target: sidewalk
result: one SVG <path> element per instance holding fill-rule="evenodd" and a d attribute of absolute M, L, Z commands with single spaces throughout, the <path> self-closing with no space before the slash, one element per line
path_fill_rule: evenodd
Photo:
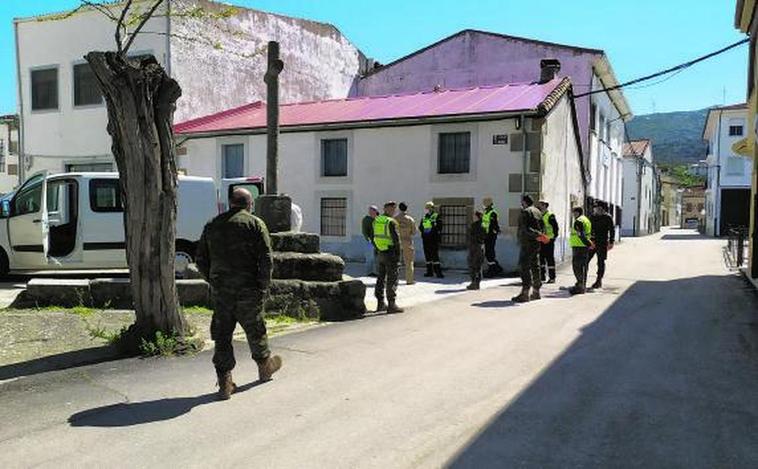
<path fill-rule="evenodd" d="M 469 292 L 466 287 L 470 282 L 470 277 L 466 272 L 458 271 L 444 271 L 445 278 L 441 279 L 422 276 L 425 270 L 421 269 L 416 270 L 416 283 L 412 285 L 407 285 L 401 268 L 397 301 L 400 306 L 405 308 L 432 302 L 459 295 Z M 365 263 L 346 263 L 345 274 L 362 281 L 366 286 L 366 306 L 369 312 L 373 312 L 377 306 L 374 292 L 376 278 L 363 275 L 365 271 Z M 493 279 L 483 279 L 480 286 L 482 290 L 505 286 L 519 285 L 521 281 L 518 277 L 502 277 Z"/>

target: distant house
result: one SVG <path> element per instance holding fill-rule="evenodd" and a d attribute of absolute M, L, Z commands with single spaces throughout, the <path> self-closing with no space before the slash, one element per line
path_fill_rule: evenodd
<path fill-rule="evenodd" d="M 161 9 L 145 26 L 146 34 L 138 36 L 129 52 L 134 56 L 152 54 L 182 88 L 175 116 L 177 122 L 219 111 L 261 99 L 265 96 L 264 74 L 266 66 L 265 49 L 269 40 L 280 41 L 285 68 L 281 76 L 281 102 L 293 102 L 346 97 L 357 76 L 366 70 L 368 62 L 362 53 L 332 25 L 239 7 L 229 18 L 198 17 L 194 15 L 167 15 Z M 25 162 L 21 169 L 21 176 L 43 169 L 54 171 L 115 171 L 110 138 L 106 131 L 107 111 L 95 78 L 84 58 L 90 50 L 114 50 L 114 23 L 93 8 L 85 7 L 73 15 L 52 14 L 14 20 L 16 40 L 21 147 Z M 207 0 L 196 0 L 192 2 L 212 14 L 230 8 L 228 4 Z M 118 13 L 124 2 L 113 2 L 112 7 Z M 206 44 L 209 34 L 214 44 Z M 179 159 L 180 170 L 185 160 Z"/>
<path fill-rule="evenodd" d="M 656 169 L 653 162 L 652 145 L 651 140 L 637 140 L 624 144 L 623 153 L 624 158 L 623 167 L 623 204 L 624 208 L 621 231 L 623 236 L 637 236 L 651 234 L 657 230 L 656 200 L 658 196 Z"/>
<path fill-rule="evenodd" d="M 682 213 L 681 228 L 693 228 L 702 229 L 705 219 L 705 187 L 697 186 L 699 187 L 688 187 L 683 190 L 682 195 Z"/>
<path fill-rule="evenodd" d="M 425 201 L 438 203 L 444 222 L 442 261 L 448 267 L 465 267 L 467 232 L 474 210 L 481 205 L 483 197 L 496 195 L 504 235 L 498 246 L 500 262 L 513 270 L 516 266 L 518 251 L 516 235 L 522 193 L 530 193 L 535 199 L 547 199 L 559 220 L 561 233 L 556 254 L 561 261 L 571 255 L 567 242 L 571 206 L 582 204 L 584 197 L 583 162 L 575 111 L 570 96 L 571 80 L 556 78 L 540 83 L 514 84 L 369 97 L 281 105 L 280 168 L 279 187 L 304 209 L 304 230 L 321 234 L 323 247 L 348 259 L 361 258 L 364 243 L 359 224 L 370 203 L 380 205 L 387 200 L 406 201 L 413 215 L 420 219 Z M 266 103 L 259 102 L 178 124 L 175 129 L 187 155 L 189 174 L 219 178 L 229 176 L 228 167 L 239 167 L 249 174 L 265 174 L 266 148 Z"/>
<path fill-rule="evenodd" d="M 680 226 L 682 218 L 682 195 L 683 189 L 681 184 L 678 179 L 667 173 L 663 173 L 660 177 L 661 190 L 660 191 L 660 208 L 661 212 L 660 219 L 661 226 Z"/>
<path fill-rule="evenodd" d="M 745 140 L 747 133 L 747 104 L 741 104 L 713 108 L 709 110 L 703 132 L 703 137 L 708 143 L 708 155 L 706 159 L 707 169 L 706 213 L 705 217 L 706 233 L 712 236 L 720 236 L 727 235 L 730 228 L 748 228 L 750 221 L 750 197 L 751 189 L 752 159 L 740 155 L 735 145 Z"/>
<path fill-rule="evenodd" d="M 0 115 L 0 195 L 12 191 L 18 184 L 18 162 L 19 144 L 18 121 L 18 116 L 14 115 Z"/>
<path fill-rule="evenodd" d="M 618 226 L 622 219 L 622 147 L 624 139 L 624 122 L 632 119 L 632 112 L 621 90 L 603 91 L 618 84 L 608 57 L 603 50 L 554 43 L 477 30 L 463 30 L 406 56 L 373 70 L 356 82 L 352 96 L 363 96 L 428 91 L 437 86 L 448 88 L 497 85 L 505 83 L 532 82 L 537 81 L 540 62 L 545 59 L 556 59 L 560 62 L 561 74 L 572 79 L 577 97 L 575 101 L 580 136 L 588 179 L 587 196 L 588 206 L 595 200 L 607 201 Z M 594 94 L 580 96 L 588 91 Z"/>

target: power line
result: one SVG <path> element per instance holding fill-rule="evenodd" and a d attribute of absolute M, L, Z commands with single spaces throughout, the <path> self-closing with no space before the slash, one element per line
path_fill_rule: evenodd
<path fill-rule="evenodd" d="M 656 73 L 614 86 L 591 91 L 575 95 L 574 98 L 578 98 L 603 92 L 607 92 L 645 81 L 674 72 L 679 72 L 696 64 L 721 54 L 746 43 L 750 41 L 749 37 L 718 50 L 695 59 Z"/>

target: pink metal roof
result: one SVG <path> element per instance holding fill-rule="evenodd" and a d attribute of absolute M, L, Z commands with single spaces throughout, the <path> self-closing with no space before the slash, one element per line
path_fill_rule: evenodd
<path fill-rule="evenodd" d="M 280 105 L 280 124 L 283 127 L 345 123 L 355 123 L 476 114 L 503 113 L 535 110 L 562 81 L 559 77 L 547 83 L 511 84 L 464 89 L 432 91 L 412 94 L 353 98 L 288 104 Z M 175 131 L 183 134 L 220 132 L 245 129 L 258 129 L 266 127 L 266 105 L 261 101 L 174 125 Z"/>

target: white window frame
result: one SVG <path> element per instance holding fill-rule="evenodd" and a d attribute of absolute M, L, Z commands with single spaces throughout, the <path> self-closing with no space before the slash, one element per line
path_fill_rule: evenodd
<path fill-rule="evenodd" d="M 216 139 L 217 148 L 216 151 L 217 157 L 216 172 L 218 181 L 225 179 L 225 165 L 223 149 L 225 145 L 234 145 L 239 144 L 243 145 L 243 172 L 242 177 L 249 175 L 250 168 L 249 157 L 250 145 L 249 138 L 242 136 L 236 137 L 225 137 Z"/>
<path fill-rule="evenodd" d="M 322 241 L 330 242 L 348 242 L 352 237 L 355 224 L 353 218 L 353 192 L 350 190 L 339 190 L 335 191 L 316 191 L 314 195 L 316 206 L 317 216 L 316 220 L 318 232 L 321 236 Z M 345 219 L 345 236 L 335 236 L 321 235 L 321 200 L 324 198 L 342 198 L 346 199 Z"/>
<path fill-rule="evenodd" d="M 354 166 L 354 134 L 352 130 L 337 131 L 315 132 L 313 146 L 314 144 L 315 166 L 315 179 L 317 184 L 349 184 L 353 182 Z M 323 176 L 323 171 L 322 140 L 332 140 L 335 139 L 347 139 L 347 176 Z"/>
<path fill-rule="evenodd" d="M 29 91 L 29 109 L 32 114 L 36 114 L 57 113 L 61 111 L 61 69 L 60 64 L 51 64 L 45 65 L 31 67 L 28 69 Z M 33 72 L 40 71 L 55 69 L 57 73 L 57 84 L 56 88 L 57 98 L 57 105 L 55 108 L 39 109 L 33 109 L 33 81 L 32 77 Z"/>
<path fill-rule="evenodd" d="M 70 64 L 71 78 L 70 88 L 71 96 L 71 100 L 70 98 L 72 108 L 76 110 L 96 108 L 100 108 L 105 106 L 105 99 L 101 91 L 101 99 L 100 103 L 96 104 L 91 104 L 77 105 L 75 101 L 76 78 L 75 73 L 75 66 L 89 63 L 85 60 L 78 60 L 74 61 Z"/>
<path fill-rule="evenodd" d="M 478 172 L 478 159 L 480 147 L 479 134 L 479 125 L 476 123 L 458 123 L 454 124 L 444 124 L 432 125 L 430 129 L 430 145 L 429 166 L 430 182 L 442 183 L 453 182 L 476 181 Z M 470 151 L 469 170 L 467 173 L 439 174 L 439 135 L 449 133 L 459 133 L 462 132 L 470 132 Z"/>

